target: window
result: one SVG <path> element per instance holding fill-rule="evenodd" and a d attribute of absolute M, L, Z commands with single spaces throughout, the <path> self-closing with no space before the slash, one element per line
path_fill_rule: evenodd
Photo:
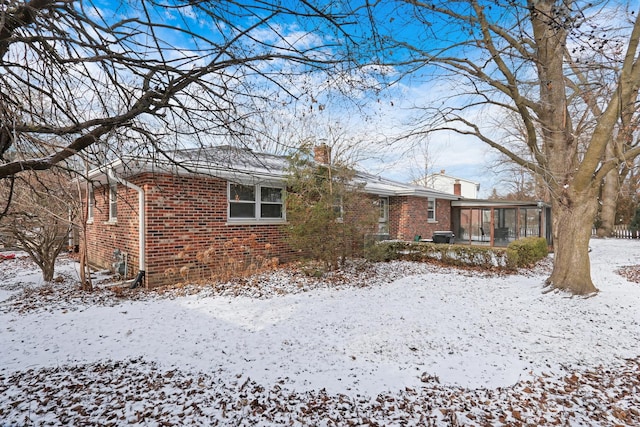
<path fill-rule="evenodd" d="M 284 219 L 283 188 L 256 185 L 246 185 L 229 183 L 228 191 L 229 211 L 228 219 L 233 220 L 263 220 Z"/>
<path fill-rule="evenodd" d="M 378 199 L 379 216 L 378 221 L 378 232 L 382 234 L 387 234 L 389 231 L 388 223 L 389 209 L 389 203 L 388 198 L 382 198 L 382 197 Z"/>
<path fill-rule="evenodd" d="M 509 242 L 515 240 L 517 220 L 516 208 L 500 208 L 494 210 L 494 223 L 495 227 L 494 232 L 494 246 L 507 246 Z"/>
<path fill-rule="evenodd" d="M 87 190 L 87 221 L 93 221 L 94 215 L 95 198 L 93 186 L 89 183 Z"/>
<path fill-rule="evenodd" d="M 109 221 L 116 221 L 117 217 L 117 183 L 111 183 L 109 187 Z"/>
<path fill-rule="evenodd" d="M 260 187 L 260 218 L 282 218 L 283 209 L 282 196 L 282 188 L 266 187 Z"/>
<path fill-rule="evenodd" d="M 433 197 L 428 199 L 427 212 L 427 217 L 428 221 L 433 222 L 437 221 L 436 220 L 436 201 Z"/>
<path fill-rule="evenodd" d="M 520 212 L 519 225 L 519 237 L 521 238 L 529 236 L 540 236 L 541 229 L 540 228 L 540 213 L 539 209 L 535 208 L 522 208 L 518 211 Z"/>
<path fill-rule="evenodd" d="M 388 218 L 388 198 L 379 198 L 378 202 L 379 210 L 379 222 L 387 222 Z"/>
<path fill-rule="evenodd" d="M 255 218 L 255 207 L 256 203 L 255 198 L 255 188 L 252 186 L 247 186 L 236 184 L 230 184 L 229 189 L 229 218 Z"/>
<path fill-rule="evenodd" d="M 332 209 L 334 213 L 336 221 L 339 222 L 343 222 L 344 214 L 343 198 L 340 196 L 335 196 L 334 199 L 332 206 Z"/>

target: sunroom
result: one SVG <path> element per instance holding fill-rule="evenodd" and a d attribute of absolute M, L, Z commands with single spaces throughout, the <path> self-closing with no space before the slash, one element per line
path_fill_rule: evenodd
<path fill-rule="evenodd" d="M 512 241 L 530 236 L 545 237 L 548 244 L 552 246 L 551 217 L 551 209 L 549 205 L 540 201 L 509 201 L 469 199 L 451 202 L 451 220 L 456 243 L 491 246 L 506 246 Z"/>

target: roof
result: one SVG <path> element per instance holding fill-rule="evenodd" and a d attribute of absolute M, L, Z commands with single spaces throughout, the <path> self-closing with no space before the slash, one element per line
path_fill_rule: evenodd
<path fill-rule="evenodd" d="M 461 199 L 452 202 L 451 205 L 455 207 L 462 207 L 471 208 L 475 207 L 479 208 L 484 207 L 496 207 L 500 208 L 509 207 L 550 207 L 550 205 L 541 201 L 527 201 L 505 200 L 474 199 Z"/>
<path fill-rule="evenodd" d="M 257 183 L 272 182 L 282 182 L 288 178 L 290 164 L 288 156 L 255 152 L 249 149 L 226 145 L 206 148 L 179 150 L 168 152 L 160 158 L 145 158 L 128 156 L 92 170 L 88 174 L 89 179 L 103 183 L 107 182 L 106 171 L 111 168 L 119 177 L 126 178 L 147 172 L 170 173 L 178 175 L 198 174 L 218 177 L 232 181 Z M 364 185 L 364 192 L 381 196 L 411 196 L 452 200 L 459 200 L 459 196 L 420 186 L 398 182 L 375 175 L 356 170 L 354 181 Z"/>
<path fill-rule="evenodd" d="M 459 180 L 457 181 L 465 182 L 476 185 L 479 185 L 479 183 L 465 178 L 457 177 L 445 174 L 440 172 L 441 173 L 433 173 L 421 178 L 415 181 L 423 181 L 427 180 L 432 179 L 435 177 L 440 177 L 449 179 L 453 181 Z"/>
<path fill-rule="evenodd" d="M 356 171 L 355 179 L 365 183 L 364 191 L 370 194 L 377 194 L 381 196 L 413 196 L 427 198 L 435 198 L 449 200 L 458 200 L 462 197 L 422 186 L 404 183 L 388 179 L 378 176 L 358 171 Z"/>

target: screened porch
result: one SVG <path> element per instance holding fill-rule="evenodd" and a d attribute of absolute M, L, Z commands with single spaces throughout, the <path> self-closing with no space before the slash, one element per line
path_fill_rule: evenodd
<path fill-rule="evenodd" d="M 452 202 L 452 225 L 456 243 L 477 245 L 496 246 L 506 246 L 512 241 L 529 236 L 546 237 L 548 245 L 552 245 L 551 224 L 551 211 L 550 206 L 542 202 L 499 201 L 495 200 L 460 200 Z"/>

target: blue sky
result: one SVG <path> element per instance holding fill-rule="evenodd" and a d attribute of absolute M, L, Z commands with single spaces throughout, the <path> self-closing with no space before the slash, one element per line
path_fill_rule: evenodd
<path fill-rule="evenodd" d="M 325 141 L 335 146 L 335 153 L 358 161 L 361 168 L 402 182 L 419 178 L 428 164 L 428 173 L 445 169 L 447 173 L 480 182 L 483 190 L 492 187 L 485 163 L 488 156 L 486 147 L 468 138 L 447 134 L 396 140 L 410 129 L 415 105 L 437 101 L 443 89 L 428 76 L 416 74 L 404 79 L 394 68 L 370 67 L 362 72 L 335 73 L 327 77 L 319 73 L 309 75 L 299 74 L 285 83 L 288 90 L 298 98 L 278 111 L 269 111 L 268 117 L 279 117 L 266 132 L 279 133 L 276 124 L 284 124 L 284 135 L 269 135 L 261 143 L 270 151 L 283 149 L 263 142 L 268 139 L 277 139 L 283 145 L 294 146 L 303 140 Z M 194 46 L 205 49 L 212 47 L 197 36 L 221 43 L 237 34 L 230 27 L 247 28 L 273 12 L 267 7 L 256 7 L 260 2 L 240 2 L 242 6 L 216 5 L 216 12 L 230 21 L 214 20 L 190 8 L 182 9 L 180 14 L 171 5 L 180 1 L 168 0 L 165 4 L 170 7 L 142 9 L 140 2 L 126 7 L 116 1 L 95 0 L 82 5 L 86 8 L 95 7 L 90 15 L 99 16 L 110 25 L 122 19 L 149 13 L 154 21 L 178 26 L 197 35 L 156 28 L 164 55 L 174 58 L 186 57 Z M 335 27 L 316 20 L 297 20 L 281 15 L 252 30 L 253 42 L 249 41 L 249 46 L 257 51 L 290 42 L 298 47 L 315 50 L 315 55 L 334 53 L 347 46 L 346 36 Z M 380 30 L 421 43 L 425 41 L 419 25 L 398 18 L 403 12 L 388 5 L 377 12 L 382 16 Z M 371 40 L 365 21 L 350 20 L 347 26 L 359 48 Z M 277 74 L 278 70 L 297 72 L 296 67 L 281 61 L 270 61 L 257 67 Z M 371 58 L 380 54 L 372 44 L 368 51 L 358 53 Z M 394 87 L 380 91 L 384 84 L 399 78 Z M 298 8 L 301 3 L 284 1 L 283 5 Z M 359 3 L 343 2 L 349 8 L 355 8 Z M 356 88 L 361 84 L 369 87 L 366 92 Z M 267 91 L 274 89 L 257 85 L 256 89 Z M 399 49 L 393 56 L 399 58 Z"/>
<path fill-rule="evenodd" d="M 271 134 L 255 144 L 274 150 L 283 149 L 264 142 L 270 139 L 286 146 L 295 146 L 300 141 L 313 139 L 335 145 L 335 152 L 359 161 L 359 165 L 368 171 L 401 181 L 416 179 L 424 172 L 438 172 L 444 169 L 448 174 L 480 182 L 482 197 L 487 197 L 500 182 L 490 168 L 497 155 L 483 143 L 471 137 L 449 132 L 406 138 L 400 138 L 415 128 L 422 107 L 437 105 L 463 85 L 463 80 L 454 78 L 442 79 L 442 72 L 432 67 L 422 67 L 409 76 L 403 75 L 398 67 L 371 67 L 359 73 L 338 72 L 328 76 L 317 74 L 298 74 L 296 67 L 281 61 L 271 61 L 257 67 L 273 72 L 276 79 L 279 70 L 293 72 L 283 84 L 297 99 L 284 105 L 279 111 L 270 110 L 262 125 Z M 314 51 L 314 55 L 332 54 L 347 46 L 346 37 L 337 28 L 322 22 L 306 20 L 299 21 L 280 15 L 251 31 L 255 38 L 252 47 L 257 50 L 273 48 L 272 43 L 283 46 L 288 42 Z M 392 35 L 395 39 L 428 49 L 460 41 L 466 34 L 442 21 L 434 20 L 432 16 L 415 16 L 408 7 L 397 7 L 398 2 L 387 2 L 376 14 L 380 35 Z M 170 8 L 162 8 L 155 11 L 165 23 L 179 25 L 214 41 L 222 41 L 236 34 L 229 28 L 230 23 L 245 28 L 273 12 L 269 8 L 247 9 L 231 6 L 228 2 L 219 7 L 230 7 L 227 14 L 229 22 L 211 20 L 188 9 L 180 15 Z M 369 46 L 368 51 L 359 53 L 370 58 L 384 54 L 395 59 L 407 58 L 407 50 L 398 49 L 377 53 L 375 44 L 367 44 L 372 38 L 367 29 L 366 13 L 359 21 L 353 20 L 346 28 L 355 35 L 356 47 Z M 165 46 L 179 48 L 171 54 L 180 56 L 180 46 L 193 47 L 194 38 L 160 29 Z M 116 2 L 98 0 L 93 3 L 108 22 L 132 11 L 112 7 Z M 469 112 L 473 120 L 486 127 L 495 126 L 494 117 L 489 110 L 476 109 Z M 494 8 L 490 12 L 503 22 L 512 21 L 515 10 Z M 354 83 L 368 85 L 369 91 L 360 91 L 354 88 Z M 301 2 L 283 1 L 284 6 L 300 7 Z M 343 2 L 350 8 L 356 8 L 360 2 Z M 393 87 L 382 90 L 382 83 L 394 82 Z M 256 1 L 240 3 L 251 6 L 263 4 Z M 459 2 L 461 10 L 469 6 L 464 2 Z M 272 88 L 261 86 L 265 93 Z M 477 53 L 466 51 L 472 57 Z M 168 0 L 169 5 L 178 1 Z"/>

